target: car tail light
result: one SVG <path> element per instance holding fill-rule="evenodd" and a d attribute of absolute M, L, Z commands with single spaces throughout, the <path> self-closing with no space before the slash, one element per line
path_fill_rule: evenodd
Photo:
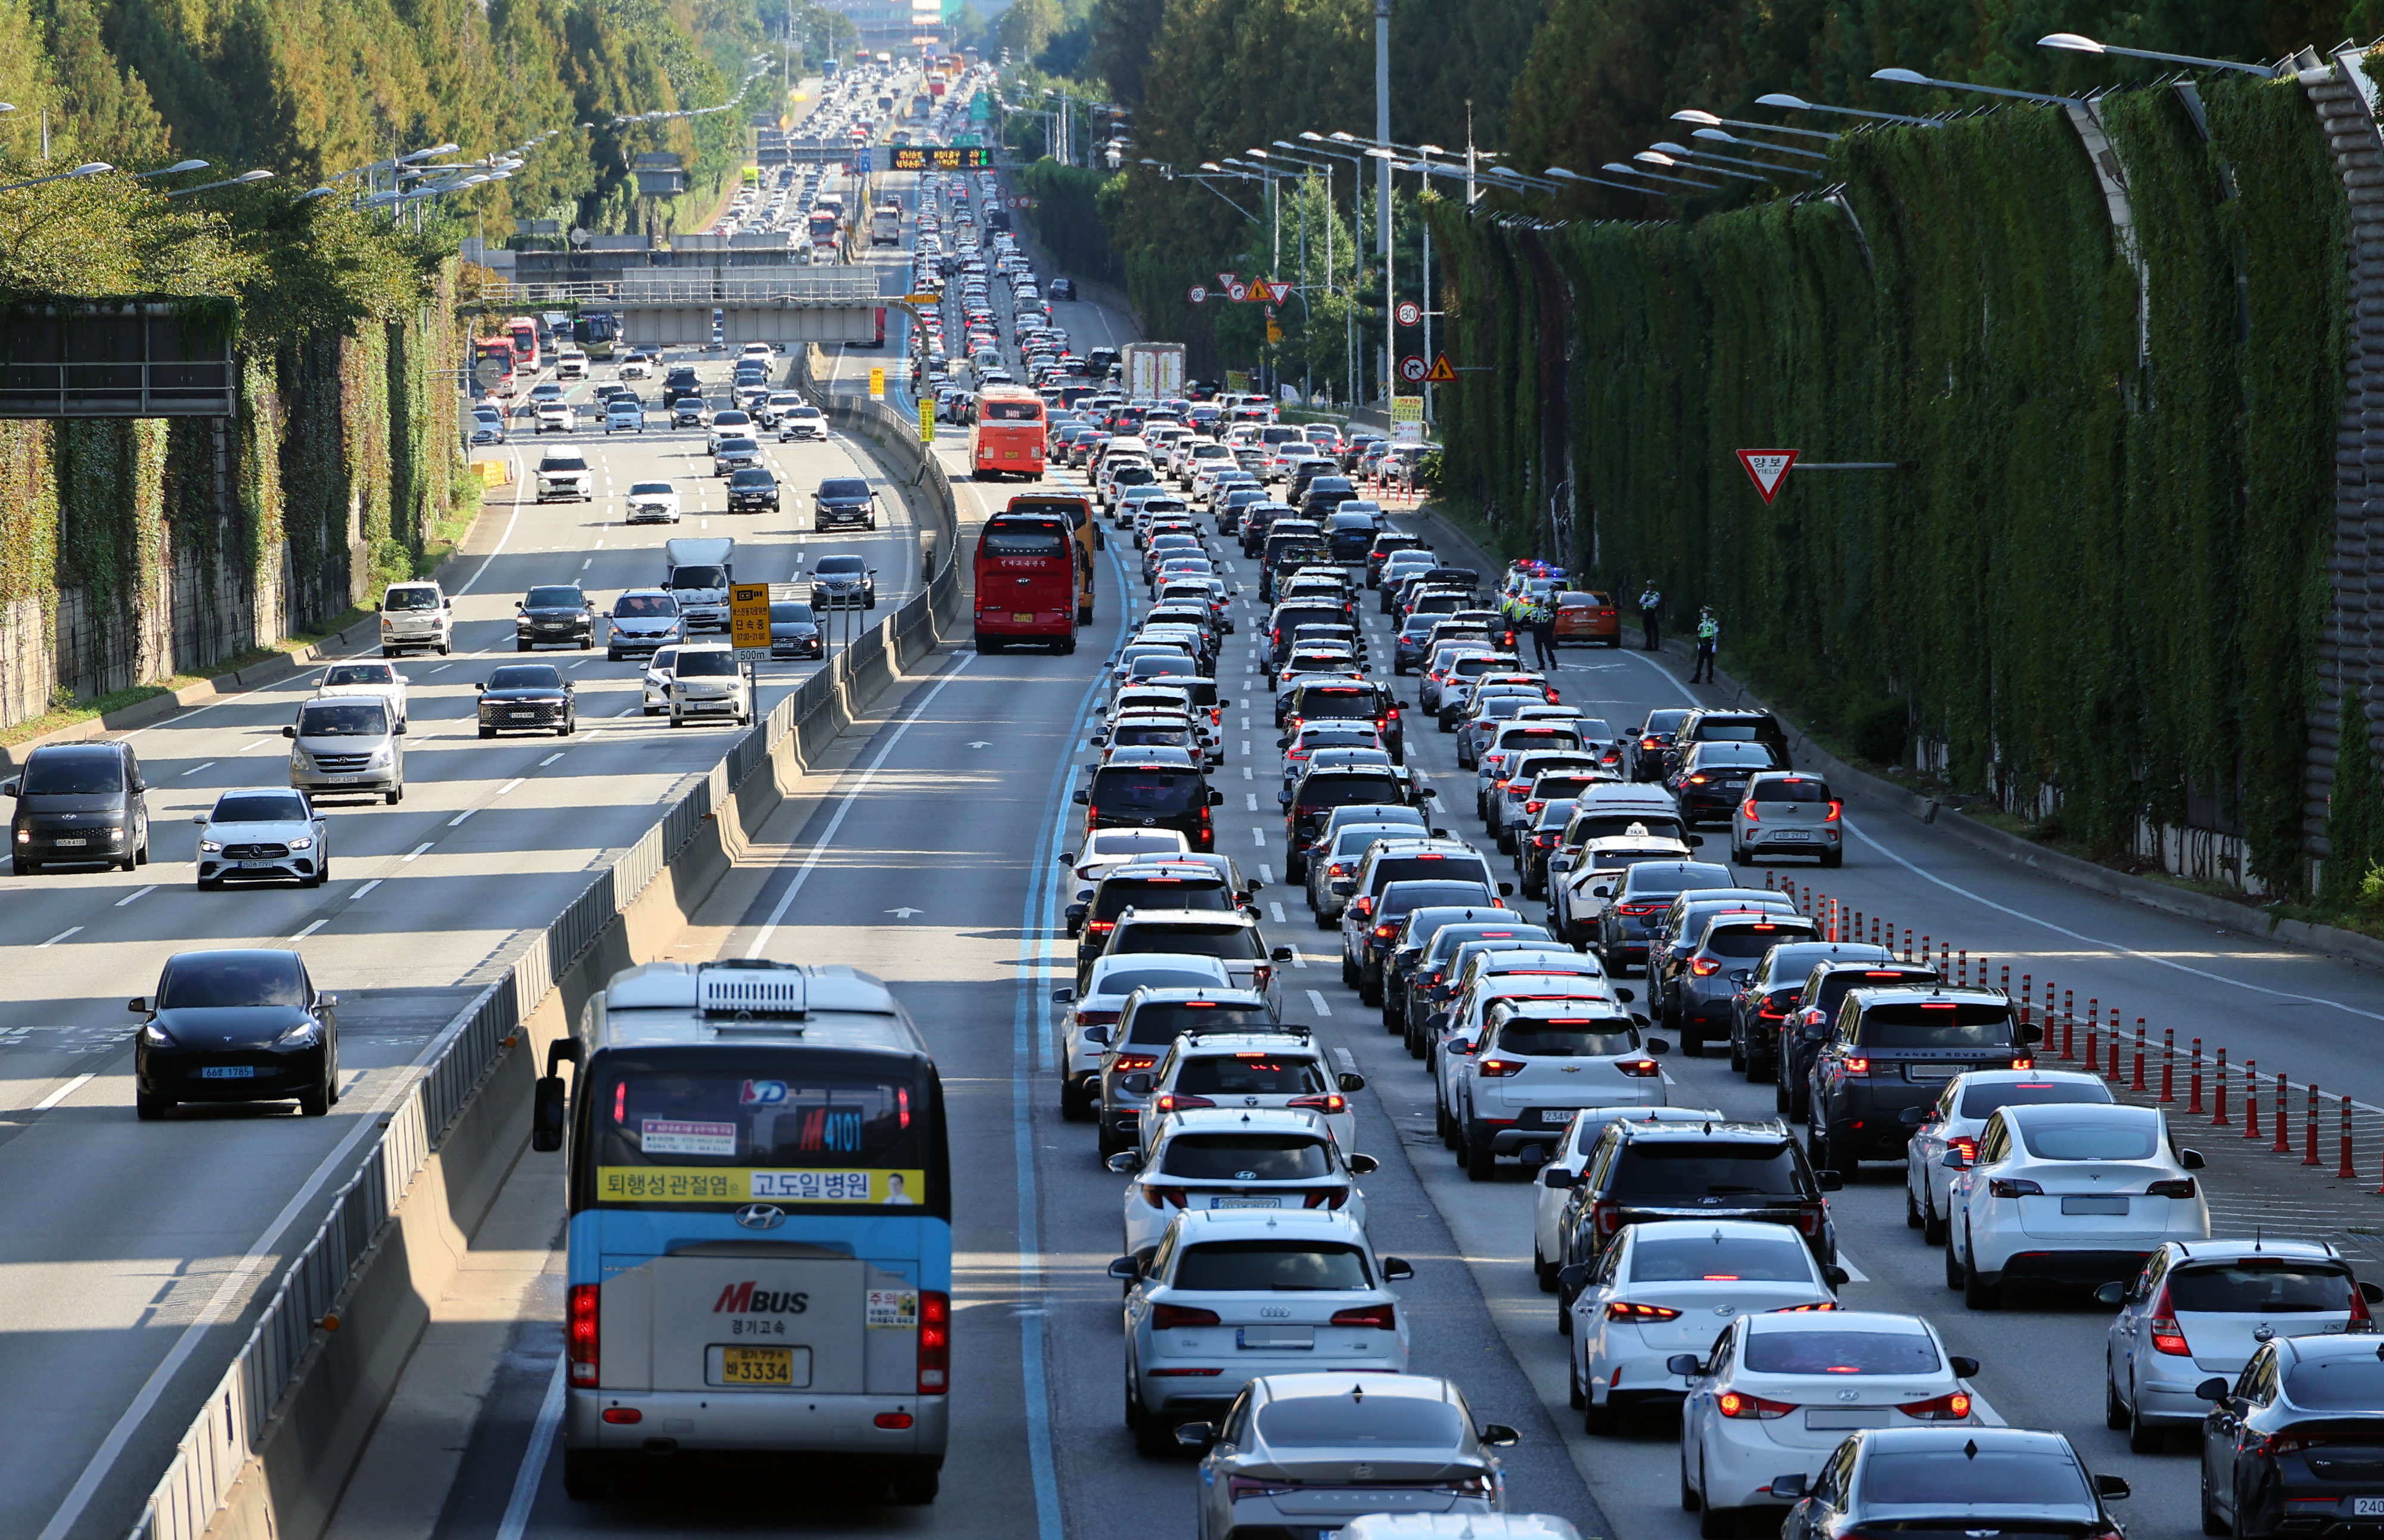
<path fill-rule="evenodd" d="M 1867 1057 L 1856 1056 L 1844 1058 L 1841 1062 L 1841 1065 L 1845 1074 L 1852 1075 L 1867 1075 L 1869 1072 L 1870 1066 Z"/>
<path fill-rule="evenodd" d="M 1535 814 L 1542 811 L 1546 804 L 1544 800 L 1527 800 L 1523 804 L 1523 811 L 1527 813 Z"/>
<path fill-rule="evenodd" d="M 1294 1098 L 1285 1104 L 1289 1107 L 1313 1110 L 1329 1114 L 1338 1114 L 1347 1109 L 1347 1099 L 1339 1093 L 1329 1094 Z"/>
<path fill-rule="evenodd" d="M 1238 1501 L 1246 1497 L 1275 1497 L 1298 1490 L 1295 1485 L 1279 1481 L 1242 1476 L 1231 1476 L 1229 1480 L 1229 1500 Z"/>
<path fill-rule="evenodd" d="M 1819 1234 L 1827 1213 L 1827 1203 L 1818 1201 L 1799 1205 L 1796 1225 L 1801 1233 L 1808 1237 L 1817 1237 Z"/>
<path fill-rule="evenodd" d="M 1386 922 L 1373 927 L 1372 934 L 1378 940 L 1386 940 L 1396 933 L 1397 926 L 1395 922 Z"/>
<path fill-rule="evenodd" d="M 943 1395 L 949 1390 L 950 1335 L 950 1308 L 949 1293 L 923 1289 L 920 1294 L 920 1322 L 917 1356 L 917 1393 L 921 1395 Z"/>
<path fill-rule="evenodd" d="M 1804 1313 L 1837 1310 L 1840 1307 L 1835 1300 L 1823 1300 L 1776 1308 L 1766 1313 Z"/>
<path fill-rule="evenodd" d="M 1485 1058 L 1478 1061 L 1477 1067 L 1480 1074 L 1485 1076 L 1496 1078 L 1510 1077 L 1520 1073 L 1525 1066 L 1525 1062 L 1495 1058 Z"/>
<path fill-rule="evenodd" d="M 1757 1005 L 1757 1015 L 1765 1020 L 1775 1021 L 1784 1020 L 1791 1005 L 1786 1001 L 1776 1001 L 1768 998 Z"/>
<path fill-rule="evenodd" d="M 1211 1310 L 1166 1304 L 1153 1305 L 1150 1324 L 1153 1330 L 1221 1324 L 1219 1314 Z"/>
<path fill-rule="evenodd" d="M 2245 1452 L 2255 1458 L 2282 1456 L 2298 1452 L 2310 1445 L 2313 1440 L 2296 1434 L 2277 1434 L 2256 1439 L 2247 1446 Z"/>
<path fill-rule="evenodd" d="M 1707 777 L 1701 775 L 1693 775 L 1687 777 L 1688 784 L 1702 785 L 1706 783 Z"/>
<path fill-rule="evenodd" d="M 1798 1409 L 1794 1405 L 1773 1401 L 1733 1390 L 1724 1392 L 1716 1398 L 1715 1407 L 1725 1417 L 1745 1420 L 1769 1420 L 1778 1418 Z"/>
<path fill-rule="evenodd" d="M 1162 1210 L 1171 1205 L 1180 1210 L 1186 1207 L 1186 1196 L 1185 1189 L 1155 1186 L 1147 1186 L 1144 1191 L 1146 1200 L 1152 1209 Z"/>
<path fill-rule="evenodd" d="M 2356 1323 L 2371 1323 L 2373 1319 L 2363 1295 L 2355 1287 L 2350 1291 L 2349 1321 Z"/>
<path fill-rule="evenodd" d="M 2146 1192 L 2148 1197 L 2191 1199 L 2196 1195 L 2196 1181 L 2191 1177 L 2159 1180 L 2149 1184 Z"/>
<path fill-rule="evenodd" d="M 1371 897 L 1358 897 L 1350 900 L 1348 906 L 1351 911 L 1361 918 L 1372 913 L 1374 902 Z"/>
<path fill-rule="evenodd" d="M 1949 1149 L 1958 1154 L 1965 1166 L 1975 1163 L 1977 1156 L 1977 1139 L 1971 1136 L 1957 1136 L 1948 1141 Z"/>
<path fill-rule="evenodd" d="M 2015 1178 L 1991 1178 L 1989 1184 L 1990 1197 L 2000 1198 L 2016 1198 L 2025 1196 L 2043 1196 L 2043 1190 L 2039 1183 L 2030 1179 Z"/>
<path fill-rule="evenodd" d="M 1702 977 L 1711 975 L 1720 970 L 1720 963 L 1718 959 L 1703 957 L 1695 957 L 1690 960 L 1688 964 L 1689 970 L 1694 975 Z"/>
<path fill-rule="evenodd" d="M 1310 1210 L 1321 1209 L 1337 1211 L 1345 1206 L 1348 1196 L 1348 1190 L 1346 1186 L 1309 1191 L 1305 1196 L 1304 1207 Z"/>
<path fill-rule="evenodd" d="M 1253 968 L 1253 987 L 1262 994 L 1271 984 L 1273 969 L 1272 963 L 1258 963 Z"/>
<path fill-rule="evenodd" d="M 1074 1024 L 1079 1026 L 1086 1026 L 1114 1024 L 1118 1019 L 1120 1012 L 1112 1011 L 1078 1011 L 1074 1013 Z"/>
<path fill-rule="evenodd" d="M 2010 1067 L 2016 1070 L 2028 1070 L 2033 1068 L 2033 1057 L 2022 1057 L 2012 1060 Z"/>
<path fill-rule="evenodd" d="M 1330 1325 L 1369 1327 L 1385 1330 L 1396 1330 L 1395 1305 L 1384 1303 L 1337 1311 L 1330 1318 Z"/>
<path fill-rule="evenodd" d="M 1739 812 L 1749 823 L 1759 823 L 1759 818 L 1757 813 L 1755 802 L 1751 796 L 1741 804 Z"/>
<path fill-rule="evenodd" d="M 1661 741 L 1655 738 L 1643 738 L 1639 746 L 1644 750 L 1657 750 L 1662 747 Z"/>
<path fill-rule="evenodd" d="M 2164 1285 L 2154 1305 L 2148 1325 L 2155 1351 L 2167 1356 L 2191 1357 L 2191 1350 L 2180 1323 L 2177 1321 L 2167 1287 Z"/>
<path fill-rule="evenodd" d="M 1898 1404 L 1897 1410 L 1917 1420 L 1927 1422 L 1958 1422 L 1966 1420 L 1970 1415 L 1972 1399 L 1968 1393 L 1958 1390 L 1941 1397 L 1918 1402 Z"/>
<path fill-rule="evenodd" d="M 572 1385 L 592 1387 L 598 1384 L 600 1355 L 599 1310 L 600 1303 L 600 1285 L 573 1285 L 568 1291 L 567 1356 Z"/>
<path fill-rule="evenodd" d="M 1825 816 L 1825 821 L 1837 821 L 1841 819 L 1843 804 L 1840 800 L 1832 800 L 1828 802 Z"/>
<path fill-rule="evenodd" d="M 1609 1302 L 1606 1310 L 1607 1319 L 1613 1322 L 1659 1322 L 1676 1319 L 1682 1314 L 1681 1310 L 1672 1308 L 1618 1300 Z"/>
<path fill-rule="evenodd" d="M 1155 1113 L 1162 1115 L 1180 1110 L 1214 1107 L 1215 1103 L 1208 1098 L 1180 1095 L 1170 1092 L 1158 1096 L 1152 1103 Z"/>
<path fill-rule="evenodd" d="M 1099 817 L 1098 804 L 1087 803 L 1087 826 L 1097 824 Z"/>
<path fill-rule="evenodd" d="M 1620 1204 L 1608 1200 L 1597 1200 L 1592 1204 L 1590 1216 L 1594 1229 L 1598 1233 L 1610 1236 L 1620 1232 L 1622 1217 Z"/>
<path fill-rule="evenodd" d="M 1659 1066 L 1652 1058 L 1615 1061 L 1615 1068 L 1624 1075 L 1638 1078 L 1651 1078 L 1660 1074 Z"/>

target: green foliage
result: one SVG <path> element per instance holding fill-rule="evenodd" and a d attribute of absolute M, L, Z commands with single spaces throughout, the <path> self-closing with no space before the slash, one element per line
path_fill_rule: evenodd
<path fill-rule="evenodd" d="M 1017 173 L 1014 180 L 1020 192 L 1036 200 L 1027 217 L 1061 271 L 1112 285 L 1122 282 L 1124 271 L 1111 244 L 1100 201 L 1112 178 L 1086 168 L 1064 167 L 1046 157 L 1029 164 Z"/>

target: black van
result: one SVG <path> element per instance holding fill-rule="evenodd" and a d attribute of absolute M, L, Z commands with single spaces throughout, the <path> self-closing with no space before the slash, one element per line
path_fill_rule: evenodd
<path fill-rule="evenodd" d="M 135 753 L 129 741 L 54 743 L 32 749 L 20 775 L 0 782 L 0 795 L 16 800 L 10 839 L 13 876 L 32 875 L 54 863 L 119 866 L 128 871 L 149 861 L 149 817 L 145 803 L 145 781 Z"/>
<path fill-rule="evenodd" d="M 1211 789 L 1200 767 L 1163 757 L 1146 760 L 1120 756 L 1094 770 L 1091 786 L 1075 793 L 1073 801 L 1087 807 L 1086 829 L 1147 827 L 1176 829 L 1184 834 L 1194 851 L 1208 851 L 1215 846 L 1211 808 L 1223 803 L 1223 793 Z"/>
<path fill-rule="evenodd" d="M 1294 791 L 1280 794 L 1285 813 L 1285 873 L 1288 881 L 1305 880 L 1307 852 L 1335 807 L 1355 804 L 1412 805 L 1422 799 L 1437 797 L 1435 789 L 1417 790 L 1405 773 L 1376 765 L 1321 766 L 1303 775 Z"/>

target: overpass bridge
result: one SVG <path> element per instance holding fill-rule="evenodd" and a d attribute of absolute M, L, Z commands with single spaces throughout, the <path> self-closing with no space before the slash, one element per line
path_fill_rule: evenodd
<path fill-rule="evenodd" d="M 710 343 L 716 316 L 725 343 L 761 342 L 795 344 L 870 342 L 877 336 L 877 313 L 887 302 L 875 268 L 845 267 L 806 269 L 790 267 L 779 271 L 731 267 L 694 268 L 680 267 L 624 273 L 612 280 L 493 283 L 484 292 L 490 308 L 532 311 L 575 306 L 582 310 L 607 310 L 621 317 L 624 333 L 642 345 L 684 346 Z"/>

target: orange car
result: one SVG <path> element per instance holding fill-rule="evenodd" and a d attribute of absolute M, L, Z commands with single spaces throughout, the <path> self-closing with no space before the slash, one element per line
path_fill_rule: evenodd
<path fill-rule="evenodd" d="M 1559 645 L 1573 642 L 1620 648 L 1621 640 L 1619 614 L 1609 595 L 1598 592 L 1567 590 L 1556 595 L 1555 641 Z"/>

